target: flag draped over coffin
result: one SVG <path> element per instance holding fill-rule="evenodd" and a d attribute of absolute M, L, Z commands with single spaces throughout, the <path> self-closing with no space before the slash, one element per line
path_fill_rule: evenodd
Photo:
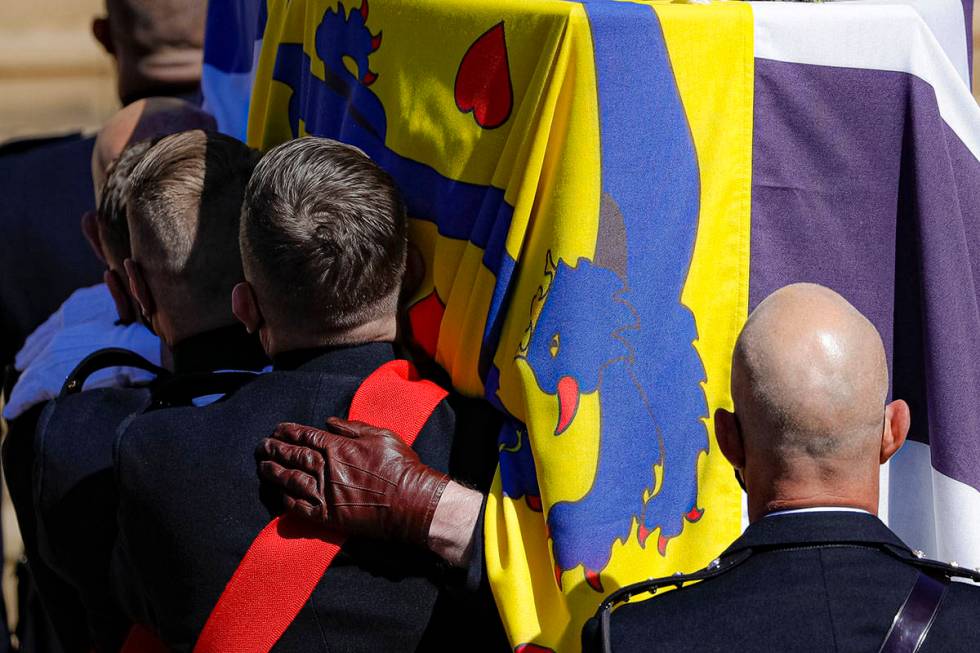
<path fill-rule="evenodd" d="M 393 175 L 409 206 L 411 236 L 427 262 L 427 277 L 409 308 L 414 337 L 450 374 L 457 391 L 486 398 L 507 417 L 499 439 L 499 466 L 486 514 L 485 556 L 494 594 L 513 646 L 526 651 L 576 650 L 581 626 L 604 594 L 632 581 L 702 567 L 740 532 L 740 494 L 712 436 L 711 414 L 729 403 L 730 352 L 747 311 L 778 286 L 812 280 L 838 290 L 870 318 L 882 334 L 893 370 L 893 394 L 913 404 L 913 438 L 891 466 L 889 518 L 900 535 L 931 554 L 980 565 L 980 416 L 975 399 L 980 393 L 980 112 L 963 82 L 964 61 L 947 28 L 942 47 L 911 2 L 874 4 L 563 2 L 556 0 L 269 0 L 266 12 L 212 1 L 207 51 L 212 52 L 221 20 L 241 24 L 237 57 L 215 56 L 209 102 L 230 104 L 230 116 L 246 99 L 224 77 L 254 76 L 247 141 L 262 150 L 301 134 L 316 134 L 356 144 Z M 930 4 L 929 24 L 940 25 L 946 15 Z"/>
<path fill-rule="evenodd" d="M 485 554 L 494 593 L 512 643 L 566 650 L 577 647 L 581 625 L 605 593 L 639 578 L 701 567 L 740 531 L 739 494 L 730 471 L 713 442 L 709 414 L 728 403 L 729 356 L 748 302 L 752 73 L 751 13 L 747 5 L 725 5 L 696 17 L 689 7 L 595 2 L 362 2 L 312 1 L 270 4 L 251 105 L 248 142 L 263 149 L 307 133 L 356 144 L 391 174 L 407 200 L 412 238 L 427 262 L 427 280 L 409 311 L 415 337 L 450 374 L 458 391 L 487 398 L 507 416 L 500 438 L 500 463 L 486 515 Z"/>

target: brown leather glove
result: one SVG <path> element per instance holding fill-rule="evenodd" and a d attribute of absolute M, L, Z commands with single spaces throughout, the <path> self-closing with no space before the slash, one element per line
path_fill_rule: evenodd
<path fill-rule="evenodd" d="M 327 420 L 327 431 L 291 423 L 279 423 L 273 436 L 262 441 L 256 452 L 261 477 L 282 491 L 285 508 L 289 512 L 351 536 L 400 541 L 426 546 L 432 517 L 449 480 L 448 476 L 423 464 L 416 453 L 392 432 L 360 422 L 353 422 L 334 417 Z"/>

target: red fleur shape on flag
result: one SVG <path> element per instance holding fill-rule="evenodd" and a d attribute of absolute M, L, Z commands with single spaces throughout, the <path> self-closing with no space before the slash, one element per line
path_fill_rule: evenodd
<path fill-rule="evenodd" d="M 458 109 L 464 113 L 472 112 L 477 124 L 486 129 L 492 129 L 500 126 L 506 122 L 510 115 L 513 107 L 513 94 L 503 22 L 499 22 L 473 42 L 463 57 L 458 68 L 455 83 L 455 99 Z"/>

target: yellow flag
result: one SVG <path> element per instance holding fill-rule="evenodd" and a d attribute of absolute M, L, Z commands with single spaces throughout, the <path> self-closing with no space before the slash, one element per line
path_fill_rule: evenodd
<path fill-rule="evenodd" d="M 365 0 L 351 7 L 335 0 L 271 1 L 251 104 L 248 142 L 263 149 L 305 133 L 336 138 L 360 147 L 390 173 L 404 195 L 411 219 L 411 236 L 427 262 L 427 276 L 409 311 L 414 339 L 448 371 L 457 390 L 492 402 L 506 418 L 499 442 L 500 462 L 485 517 L 485 552 L 493 593 L 513 647 L 527 651 L 576 651 L 582 624 L 606 593 L 639 579 L 701 568 L 739 533 L 739 494 L 729 467 L 716 447 L 710 416 L 717 407 L 731 407 L 728 385 L 731 350 L 747 310 L 753 78 L 751 7 L 742 3 L 689 4 L 539 0 Z"/>

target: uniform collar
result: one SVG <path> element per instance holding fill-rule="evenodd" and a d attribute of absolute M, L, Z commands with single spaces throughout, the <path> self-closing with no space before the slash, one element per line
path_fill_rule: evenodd
<path fill-rule="evenodd" d="M 297 370 L 334 371 L 351 375 L 356 375 L 362 372 L 369 373 L 395 357 L 393 344 L 389 342 L 374 342 L 357 345 L 306 349 L 280 353 L 274 357 L 274 370 Z"/>
<path fill-rule="evenodd" d="M 259 371 L 269 364 L 257 336 L 248 334 L 244 326 L 238 324 L 207 331 L 187 338 L 175 344 L 172 351 L 173 355 L 174 371 L 179 374 L 228 370 Z"/>
<path fill-rule="evenodd" d="M 781 510 L 770 512 L 764 515 L 764 518 L 774 517 L 792 514 L 800 514 L 822 512 L 849 512 L 863 514 L 872 514 L 867 511 L 859 508 L 832 506 L 814 506 L 816 507 L 798 508 Z"/>
<path fill-rule="evenodd" d="M 775 546 L 816 545 L 831 543 L 885 544 L 909 551 L 908 547 L 876 517 L 868 513 L 845 511 L 822 511 L 818 512 L 789 513 L 763 518 L 750 525 L 743 534 L 722 555 L 728 555 L 747 548 L 757 549 Z"/>

